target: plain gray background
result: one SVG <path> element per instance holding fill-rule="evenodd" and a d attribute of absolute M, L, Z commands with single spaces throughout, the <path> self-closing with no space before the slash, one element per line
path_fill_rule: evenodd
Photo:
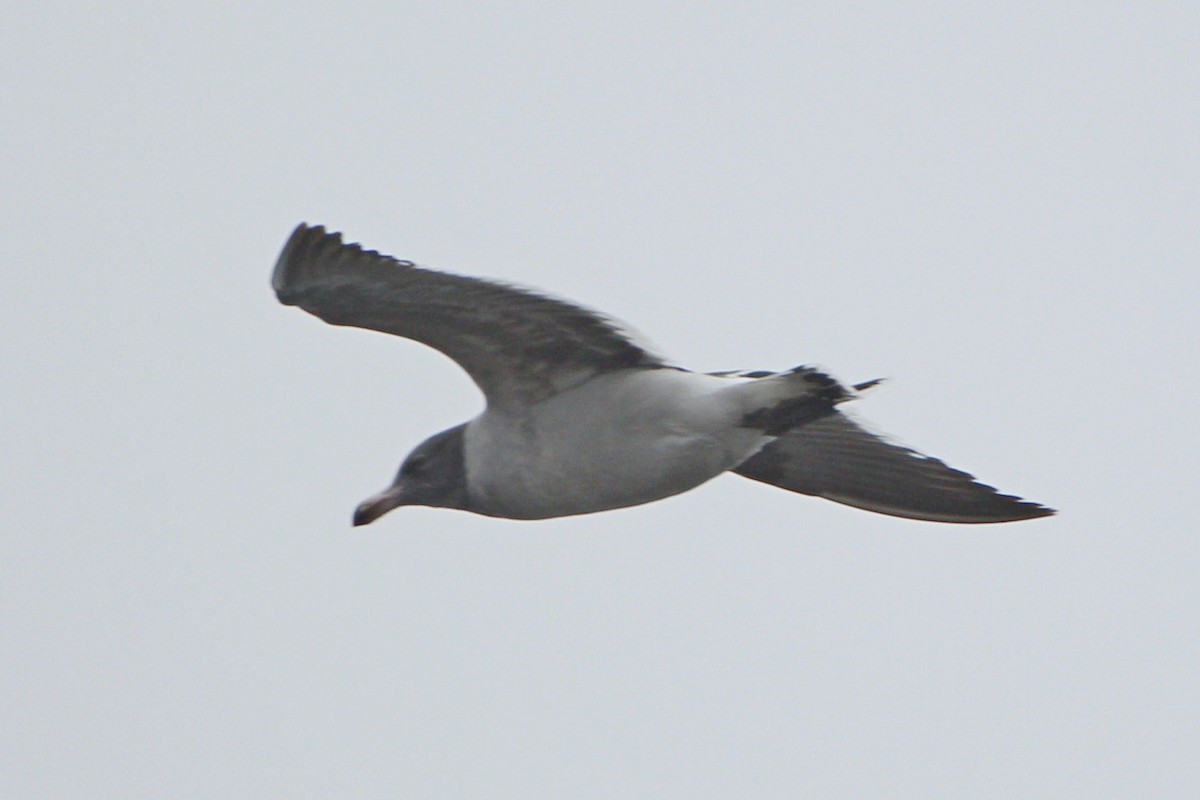
<path fill-rule="evenodd" d="M 1197 307 L 1200 158 L 1200 15 L 1187 4 L 129 3 L 9 3 L 0 15 L 3 110 L 0 489 L 2 571 L 0 794 L 7 798 L 1190 797 L 1198 784 Z M 368 246 L 443 269 L 501 277 L 576 299 L 629 321 L 682 364 L 707 370 L 820 364 L 847 381 L 892 377 L 856 409 L 881 429 L 1005 489 L 1062 509 L 1060 517 L 1016 525 L 957 527 L 889 519 L 727 476 L 666 502 L 594 516 L 526 524 L 425 509 L 402 509 L 366 529 L 350 530 L 353 505 L 386 484 L 410 446 L 479 410 L 480 395 L 451 362 L 411 342 L 328 326 L 274 301 L 267 277 L 283 240 L 299 220 L 325 224 Z"/>

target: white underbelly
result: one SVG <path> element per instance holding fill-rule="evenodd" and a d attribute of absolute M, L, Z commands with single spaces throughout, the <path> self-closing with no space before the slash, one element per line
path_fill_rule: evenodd
<path fill-rule="evenodd" d="M 646 370 L 605 375 L 533 407 L 529 414 L 518 418 L 486 412 L 468 425 L 465 442 L 466 473 L 472 504 L 482 513 L 529 519 L 580 514 L 640 504 L 684 492 L 739 464 L 766 442 L 758 432 L 737 426 L 740 410 L 716 394 L 730 385 L 726 379 L 673 370 Z"/>

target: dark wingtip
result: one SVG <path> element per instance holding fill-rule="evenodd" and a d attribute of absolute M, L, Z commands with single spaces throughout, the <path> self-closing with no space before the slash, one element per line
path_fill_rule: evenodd
<path fill-rule="evenodd" d="M 1058 513 L 1056 509 L 1014 495 L 1002 493 L 994 487 L 976 480 L 967 473 L 962 473 L 971 481 L 970 485 L 991 493 L 991 509 L 975 521 L 983 523 L 996 522 L 1012 522 L 1051 516 Z"/>
<path fill-rule="evenodd" d="M 295 228 L 282 249 L 273 270 L 271 284 L 280 302 L 289 305 L 295 305 L 298 301 L 294 288 L 298 282 L 298 274 L 302 261 L 302 255 L 311 249 L 313 244 L 327 235 L 323 226 L 311 226 L 302 222 Z"/>
<path fill-rule="evenodd" d="M 973 518 L 956 518 L 952 516 L 940 519 L 930 518 L 929 521 L 946 522 L 954 522 L 962 524 L 980 524 L 1017 522 L 1056 515 L 1059 511 L 1032 501 L 1025 500 L 1016 496 L 1003 494 L 995 491 L 992 487 L 974 481 L 973 485 L 992 492 L 991 502 L 987 504 L 989 508 L 979 510 Z"/>
<path fill-rule="evenodd" d="M 1015 515 L 1009 521 L 1015 521 L 1052 516 L 1057 514 L 1059 510 L 1030 501 L 1022 500 L 1015 504 L 1020 508 L 1019 516 Z"/>
<path fill-rule="evenodd" d="M 342 233 L 329 231 L 323 226 L 300 223 L 294 230 L 285 244 L 276 262 L 272 276 L 272 286 L 280 302 L 287 305 L 303 305 L 305 295 L 312 289 L 329 282 L 331 276 L 339 271 L 354 271 L 367 268 L 379 262 L 386 262 L 387 268 L 416 266 L 411 262 L 383 255 L 376 251 L 364 249 L 360 244 L 344 243 Z"/>

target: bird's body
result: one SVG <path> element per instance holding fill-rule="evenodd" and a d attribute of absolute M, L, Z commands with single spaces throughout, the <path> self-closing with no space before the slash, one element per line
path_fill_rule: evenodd
<path fill-rule="evenodd" d="M 857 394 L 818 370 L 802 366 L 780 373 L 699 373 L 676 367 L 632 341 L 615 322 L 577 306 L 492 282 L 428 270 L 341 242 L 340 236 L 301 224 L 285 246 L 272 280 L 281 302 L 299 305 L 329 322 L 385 331 L 429 344 L 458 361 L 484 390 L 488 405 L 477 418 L 428 439 L 407 458 L 391 486 L 360 504 L 354 523 L 370 522 L 398 505 L 414 504 L 456 508 L 496 517 L 538 519 L 596 512 L 641 504 L 684 492 L 728 471 L 786 488 L 897 516 L 952 522 L 996 522 L 1043 516 L 1053 511 L 976 484 L 971 476 L 864 431 L 835 407 Z"/>
<path fill-rule="evenodd" d="M 742 425 L 743 417 L 771 404 L 784 393 L 805 396 L 808 384 L 794 379 L 773 391 L 770 382 L 725 378 L 670 368 L 628 368 L 599 376 L 545 400 L 523 414 L 486 410 L 465 428 L 465 466 L 472 503 L 480 513 L 510 518 L 543 518 L 594 512 L 644 503 L 681 493 L 741 464 L 771 440 L 760 428 Z"/>

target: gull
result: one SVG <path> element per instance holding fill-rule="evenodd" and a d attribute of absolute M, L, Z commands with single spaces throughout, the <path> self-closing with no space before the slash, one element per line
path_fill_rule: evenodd
<path fill-rule="evenodd" d="M 504 283 L 424 268 L 350 243 L 321 226 L 299 225 L 285 244 L 274 269 L 272 285 L 281 303 L 298 306 L 328 323 L 394 334 L 435 348 L 461 366 L 485 395 L 486 407 L 477 417 L 429 437 L 405 458 L 390 486 L 362 502 L 354 512 L 353 525 L 367 525 L 397 507 L 412 505 L 462 510 L 499 518 L 533 520 L 591 513 L 643 504 L 685 492 L 727 471 L 788 490 L 895 517 L 950 523 L 997 523 L 1048 516 L 1055 510 L 995 490 L 962 471 L 868 431 L 840 408 L 880 381 L 845 385 L 816 367 L 802 366 L 783 371 L 695 372 L 672 364 L 639 342 L 619 322 L 578 305 Z"/>

